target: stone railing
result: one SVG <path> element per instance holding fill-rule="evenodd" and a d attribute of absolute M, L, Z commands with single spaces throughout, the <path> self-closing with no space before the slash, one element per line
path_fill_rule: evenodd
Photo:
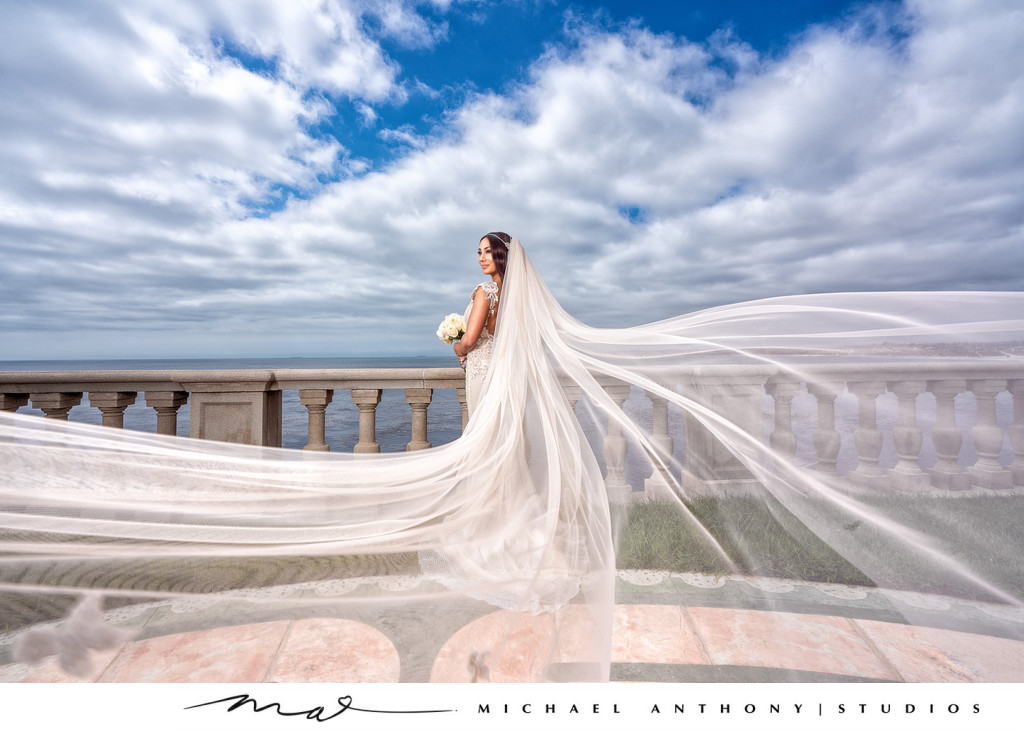
<path fill-rule="evenodd" d="M 29 404 L 51 418 L 66 419 L 71 408 L 81 403 L 86 393 L 90 405 L 101 410 L 103 425 L 122 428 L 125 409 L 143 392 L 146 404 L 157 412 L 157 432 L 171 435 L 177 433 L 177 410 L 188 402 L 190 437 L 269 446 L 282 445 L 282 393 L 286 390 L 297 390 L 301 404 L 309 411 L 306 450 L 329 451 L 325 438 L 325 413 L 337 390 L 348 390 L 359 411 L 359 439 L 353 448 L 356 453 L 380 452 L 376 436 L 376 411 L 384 389 L 403 389 L 410 408 L 410 439 L 406 450 L 427 449 L 427 411 L 435 389 L 454 389 L 462 408 L 462 426 L 467 418 L 463 370 L 459 368 L 405 369 L 114 371 L 29 372 L 0 372 L 0 410 L 14 410 Z"/>
<path fill-rule="evenodd" d="M 1018 360 L 994 360 L 856 363 L 807 363 L 794 372 L 768 365 L 695 366 L 687 371 L 671 388 L 727 414 L 731 421 L 754 435 L 764 435 L 774 450 L 812 467 L 822 476 L 859 489 L 956 493 L 971 490 L 998 491 L 1024 488 L 1024 363 Z M 681 483 L 692 493 L 742 492 L 759 485 L 741 463 L 700 423 L 688 414 L 682 416 L 685 451 L 676 452 L 664 400 L 646 395 L 652 403 L 652 435 L 665 455 L 674 455 L 682 462 Z M 836 418 L 840 399 L 848 409 L 854 401 L 856 428 Z M 667 483 L 653 470 L 644 485 L 649 494 Z M 804 407 L 803 419 L 795 422 L 793 414 L 794 399 Z M 839 470 L 840 452 L 850 455 L 848 470 Z M 890 455 L 887 466 L 882 464 L 883 446 Z M 997 418 L 997 397 L 1000 402 L 1003 426 Z"/>
<path fill-rule="evenodd" d="M 730 420 L 754 435 L 766 435 L 773 449 L 812 465 L 824 477 L 866 490 L 966 492 L 1024 489 L 1024 365 L 1017 360 L 994 360 L 803 364 L 798 374 L 769 365 L 698 365 L 678 371 L 666 386 L 729 416 Z M 410 408 L 410 451 L 428 447 L 427 412 L 435 389 L 455 389 L 466 422 L 464 372 L 457 368 L 429 369 L 0 372 L 0 409 L 11 410 L 30 404 L 53 418 L 62 418 L 88 394 L 88 403 L 101 411 L 103 425 L 121 427 L 125 408 L 141 394 L 157 414 L 158 433 L 176 433 L 176 412 L 186 401 L 190 403 L 189 432 L 192 437 L 275 446 L 281 445 L 282 391 L 295 390 L 308 412 L 307 450 L 327 451 L 324 428 L 326 411 L 336 391 L 348 390 L 359 411 L 357 453 L 377 453 L 376 411 L 384 389 L 403 389 Z M 643 401 L 642 420 L 649 422 L 653 445 L 664 457 L 674 457 L 682 471 L 673 477 L 630 452 L 620 424 L 608 425 L 606 434 L 593 439 L 606 468 L 606 482 L 613 498 L 656 496 L 678 478 L 687 493 L 734 493 L 756 489 L 758 484 L 744 466 L 694 416 L 669 409 L 666 399 L 608 381 L 604 388 L 618 405 Z M 837 420 L 838 407 L 855 402 L 855 428 Z M 794 420 L 794 405 L 801 404 L 805 419 Z M 573 406 L 580 396 L 567 388 Z M 854 454 L 843 468 L 841 455 Z M 973 405 L 962 415 L 965 399 Z"/>

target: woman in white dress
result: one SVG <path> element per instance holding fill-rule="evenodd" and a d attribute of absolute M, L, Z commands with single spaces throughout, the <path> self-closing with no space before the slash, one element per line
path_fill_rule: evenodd
<path fill-rule="evenodd" d="M 477 252 L 479 263 L 484 274 L 491 277 L 490 281 L 482 283 L 474 290 L 471 301 L 465 313 L 467 329 L 463 338 L 454 344 L 454 352 L 466 369 L 467 404 L 470 415 L 474 412 L 491 360 L 501 292 L 511 237 L 503 232 L 491 232 L 481 238 Z"/>
<path fill-rule="evenodd" d="M 635 498 L 626 479 L 630 456 L 660 515 L 675 513 L 688 538 L 652 545 L 703 547 L 716 564 L 738 578 L 777 571 L 746 559 L 790 536 L 802 548 L 809 533 L 826 552 L 779 566 L 783 582 L 831 580 L 839 558 L 864 576 L 865 590 L 825 588 L 843 598 L 867 596 L 872 586 L 898 591 L 900 618 L 929 627 L 939 603 L 958 609 L 960 601 L 918 597 L 937 589 L 988 604 L 950 619 L 951 627 L 1024 644 L 1024 579 L 1018 561 L 1024 550 L 1017 526 L 1024 494 L 1019 487 L 952 492 L 872 490 L 805 457 L 806 448 L 841 448 L 837 404 L 847 383 L 860 411 L 860 432 L 845 439 L 870 459 L 878 384 L 900 392 L 895 440 L 903 463 L 923 436 L 903 394 L 928 387 L 1015 390 L 1024 382 L 1024 367 L 1014 351 L 1024 339 L 1024 293 L 875 293 L 792 296 L 720 307 L 629 328 L 592 328 L 565 313 L 518 241 L 497 232 L 480 240 L 480 268 L 491 279 L 475 290 L 465 337 L 454 352 L 467 360 L 466 382 L 472 425 L 459 440 L 430 450 L 388 455 L 317 454 L 152 435 L 0 412 L 0 666 L 5 662 L 5 634 L 18 633 L 17 658 L 32 663 L 57 652 L 68 670 L 91 649 L 109 646 L 110 633 L 97 629 L 99 594 L 135 605 L 121 615 L 161 609 L 147 635 L 207 628 L 210 604 L 230 604 L 224 617 L 266 620 L 339 617 L 403 630 L 400 641 L 402 680 L 606 680 L 612 678 L 613 621 L 626 604 L 647 604 L 629 588 L 661 579 L 672 588 L 657 604 L 687 602 L 693 586 L 711 578 L 702 559 L 686 557 L 674 581 L 659 564 L 651 577 L 621 549 L 628 538 L 657 538 L 640 513 L 622 504 Z M 994 447 L 970 476 L 1021 470 L 996 454 L 1004 436 L 990 395 L 975 426 L 951 437 Z M 818 399 L 817 431 L 797 437 L 792 429 L 797 399 Z M 744 490 L 742 514 L 728 493 L 715 498 L 714 515 L 698 515 L 692 508 L 726 479 Z M 659 404 L 663 434 L 674 413 L 683 417 L 682 460 L 656 435 Z M 774 431 L 768 440 L 762 418 L 763 396 L 777 396 Z M 1020 461 L 1021 402 L 1014 402 L 1013 461 Z M 903 381 L 906 350 L 917 360 L 918 381 Z M 772 595 L 764 605 L 781 611 L 780 627 L 791 628 L 791 614 Z M 965 342 L 985 357 L 963 364 Z M 615 573 L 621 563 L 629 584 L 623 597 Z M 811 648 L 820 643 L 816 625 L 801 643 Z M 63 625 L 42 624 L 69 614 Z"/>

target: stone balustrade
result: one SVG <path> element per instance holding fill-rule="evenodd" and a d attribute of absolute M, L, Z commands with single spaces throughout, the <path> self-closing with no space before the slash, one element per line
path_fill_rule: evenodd
<path fill-rule="evenodd" d="M 763 437 L 776 453 L 810 465 L 824 478 L 858 490 L 961 493 L 1024 490 L 1024 364 L 1010 360 L 933 360 L 921 362 L 809 363 L 792 372 L 773 365 L 697 365 L 675 372 L 662 386 L 684 395 L 754 435 Z M 146 405 L 156 411 L 158 433 L 175 434 L 177 409 L 190 403 L 189 432 L 192 437 L 271 446 L 282 445 L 282 392 L 294 389 L 308 412 L 307 451 L 326 451 L 325 418 L 336 392 L 347 390 L 359 411 L 357 453 L 377 453 L 377 409 L 384 389 L 403 389 L 409 408 L 409 451 L 428 448 L 427 415 L 435 389 L 456 389 L 464 428 L 467 418 L 463 370 L 456 368 L 386 369 L 0 372 L 0 410 L 14 410 L 30 404 L 52 419 L 63 419 L 88 394 L 88 404 L 101 410 L 103 425 L 121 428 L 125 409 L 143 392 Z M 637 456 L 619 423 L 608 424 L 594 446 L 604 463 L 609 494 L 615 499 L 658 496 L 678 483 L 687 494 L 739 493 L 757 490 L 761 484 L 692 411 L 681 413 L 656 391 L 646 392 L 607 379 L 601 382 L 615 405 L 645 401 L 651 443 L 658 459 L 653 463 Z M 839 424 L 837 405 L 855 403 L 856 427 Z M 973 401 L 969 419 L 958 416 L 957 399 Z M 581 398 L 577 386 L 565 390 L 574 409 Z M 794 416 L 797 403 L 814 413 L 798 421 Z M 1012 418 L 999 420 L 1008 400 L 1012 402 Z M 842 468 L 840 458 L 853 452 L 853 465 Z M 630 480 L 640 461 L 643 481 Z M 887 418 L 882 420 L 878 409 L 884 398 Z"/>
<path fill-rule="evenodd" d="M 858 490 L 883 491 L 961 493 L 1024 490 L 1024 363 L 1008 360 L 934 360 L 923 362 L 882 361 L 875 363 L 807 363 L 792 371 L 771 365 L 714 365 L 694 367 L 679 382 L 666 386 L 729 416 L 730 420 L 756 435 L 764 434 L 773 451 L 815 469 L 823 479 Z M 683 419 L 686 448 L 681 457 L 681 484 L 692 493 L 741 493 L 761 486 L 703 424 L 685 414 Z M 844 432 L 837 418 L 837 400 L 856 401 L 856 428 Z M 793 416 L 794 400 L 799 397 L 814 404 L 817 419 L 804 419 L 797 434 Z M 1012 401 L 1012 421 L 1004 428 L 997 420 L 997 398 Z M 855 465 L 845 472 L 837 467 L 843 446 L 854 449 Z M 652 433 L 656 437 L 665 430 L 655 405 Z M 881 400 L 888 398 L 886 427 L 879 416 Z M 894 458 L 882 465 L 883 446 Z M 956 399 L 964 399 L 962 414 L 957 414 Z M 798 442 L 806 448 L 798 457 Z M 652 470 L 650 482 L 659 471 Z"/>
<path fill-rule="evenodd" d="M 143 392 L 146 404 L 157 412 L 157 433 L 173 435 L 177 432 L 177 411 L 183 404 L 190 403 L 189 434 L 194 438 L 271 446 L 282 445 L 282 392 L 295 390 L 308 412 L 308 437 L 304 450 L 326 451 L 325 414 L 337 391 L 348 390 L 359 411 L 359 439 L 354 448 L 355 453 L 380 452 L 376 437 L 376 409 L 384 389 L 403 389 L 411 409 L 411 439 L 406 449 L 414 450 L 431 447 L 427 437 L 427 410 L 435 389 L 454 389 L 462 408 L 462 426 L 467 418 L 463 370 L 459 368 L 405 369 L 116 371 L 0 372 L 0 410 L 15 410 L 27 404 L 44 412 L 47 417 L 67 420 L 70 409 L 81 403 L 85 393 L 91 406 L 101 409 L 103 425 L 121 428 L 125 409 Z"/>

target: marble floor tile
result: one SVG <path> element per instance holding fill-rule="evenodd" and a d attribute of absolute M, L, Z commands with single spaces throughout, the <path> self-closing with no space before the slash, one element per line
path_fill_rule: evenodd
<path fill-rule="evenodd" d="M 847 619 L 838 617 L 726 609 L 694 608 L 687 609 L 706 648 L 712 664 L 725 665 L 756 666 L 838 674 L 878 679 L 900 679 L 889 663 L 877 655 Z"/>
<path fill-rule="evenodd" d="M 95 682 L 120 652 L 124 645 L 118 645 L 116 648 L 92 652 L 90 659 L 91 667 L 90 673 L 82 678 L 64 671 L 61 667 L 56 657 L 49 657 L 35 664 L 25 664 L 15 663 L 0 667 L 0 683 L 13 682 L 44 683 L 49 682 L 64 683 Z"/>
<path fill-rule="evenodd" d="M 398 682 L 400 669 L 398 652 L 390 640 L 379 631 L 366 624 L 344 619 L 316 618 L 294 621 L 286 636 L 267 682 L 342 682 L 353 683 Z"/>
<path fill-rule="evenodd" d="M 856 622 L 882 653 L 886 656 L 907 682 L 1024 682 L 1024 642 L 957 631 L 862 620 Z"/>
<path fill-rule="evenodd" d="M 104 682 L 260 682 L 264 680 L 271 663 L 279 649 L 289 621 L 271 622 L 228 627 L 164 636 L 128 643 L 97 681 Z"/>
<path fill-rule="evenodd" d="M 680 606 L 658 605 L 618 605 L 615 609 L 615 623 L 613 632 L 611 662 L 618 663 L 707 664 L 709 660 L 705 655 L 689 621 Z"/>
<path fill-rule="evenodd" d="M 608 636 L 611 632 L 611 663 L 650 669 L 676 665 L 704 665 L 842 675 L 850 677 L 917 682 L 1024 682 L 1024 641 L 882 621 L 811 614 L 649 604 L 640 599 L 636 604 L 621 604 L 615 609 L 614 628 L 601 632 L 602 617 L 591 618 L 586 605 L 571 604 L 550 615 L 496 611 L 470 621 L 444 641 L 431 666 L 430 681 L 469 682 L 475 669 L 482 682 L 518 682 L 580 678 L 582 666 L 607 661 Z M 15 664 L 0 666 L 0 682 L 262 682 L 386 682 L 399 680 L 400 657 L 391 639 L 367 623 L 333 617 L 244 624 L 127 642 L 117 649 L 94 653 L 92 674 L 82 679 L 64 673 L 54 657 L 33 665 Z"/>
<path fill-rule="evenodd" d="M 486 682 L 521 682 L 536 681 L 541 678 L 552 654 L 552 619 L 550 614 L 517 613 L 510 611 L 497 611 L 472 621 L 449 638 L 435 658 L 430 677 L 432 682 L 472 682 L 470 662 L 476 654 L 478 675 L 482 676 L 486 667 Z"/>

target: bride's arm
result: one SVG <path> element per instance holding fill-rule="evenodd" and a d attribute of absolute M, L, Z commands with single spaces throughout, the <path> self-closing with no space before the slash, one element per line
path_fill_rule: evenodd
<path fill-rule="evenodd" d="M 474 348 L 484 326 L 489 310 L 489 301 L 482 287 L 478 287 L 474 293 L 473 300 L 473 306 L 468 320 L 465 334 L 461 340 L 455 343 L 453 348 L 455 353 L 461 360 Z"/>

